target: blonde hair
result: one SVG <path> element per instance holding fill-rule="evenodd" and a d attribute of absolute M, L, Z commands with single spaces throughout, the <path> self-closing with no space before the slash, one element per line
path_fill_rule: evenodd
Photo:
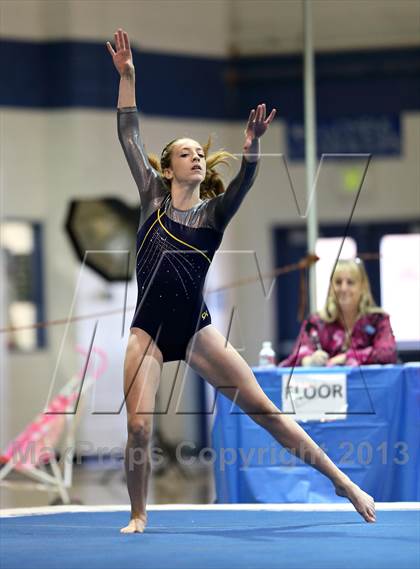
<path fill-rule="evenodd" d="M 339 260 L 336 264 L 334 271 L 331 276 L 330 283 L 325 306 L 319 313 L 322 319 L 330 323 L 336 321 L 340 315 L 340 309 L 336 299 L 336 295 L 333 284 L 337 274 L 344 271 L 350 272 L 356 279 L 360 281 L 362 290 L 358 308 L 358 316 L 373 313 L 384 313 L 383 309 L 377 306 L 373 298 L 367 273 L 363 261 L 357 257 L 357 259 Z"/>
<path fill-rule="evenodd" d="M 225 188 L 219 173 L 214 169 L 216 165 L 220 164 L 229 165 L 229 159 L 237 159 L 234 155 L 222 149 L 209 155 L 209 151 L 212 141 L 210 135 L 207 142 L 203 147 L 206 163 L 206 173 L 205 178 L 200 185 L 200 198 L 205 199 L 214 197 L 224 192 Z M 163 171 L 171 166 L 171 154 L 174 146 L 179 139 L 177 138 L 168 143 L 164 148 L 159 159 L 156 155 L 152 154 L 148 155 L 149 161 L 152 166 L 161 176 L 168 189 L 169 193 L 171 188 L 171 182 L 163 176 Z"/>

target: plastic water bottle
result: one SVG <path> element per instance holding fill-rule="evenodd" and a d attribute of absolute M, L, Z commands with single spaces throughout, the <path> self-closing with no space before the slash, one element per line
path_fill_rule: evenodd
<path fill-rule="evenodd" d="M 275 353 L 273 349 L 272 350 L 272 345 L 271 341 L 263 341 L 262 348 L 259 354 L 259 367 L 275 367 Z"/>

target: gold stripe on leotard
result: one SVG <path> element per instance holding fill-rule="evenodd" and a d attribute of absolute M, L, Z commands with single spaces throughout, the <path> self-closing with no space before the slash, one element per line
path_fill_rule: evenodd
<path fill-rule="evenodd" d="M 137 258 L 149 233 L 155 224 L 158 222 L 158 218 L 157 218 L 150 227 L 145 236 L 142 242 L 136 255 L 136 261 L 137 259 Z M 160 209 L 158 212 L 159 213 Z"/>
<path fill-rule="evenodd" d="M 161 226 L 172 238 L 190 248 L 194 250 L 204 256 L 209 263 L 210 264 L 211 264 L 211 260 L 204 252 L 185 242 L 181 240 L 175 236 L 162 224 L 161 219 L 160 210 L 159 208 L 157 219 L 159 222 Z"/>

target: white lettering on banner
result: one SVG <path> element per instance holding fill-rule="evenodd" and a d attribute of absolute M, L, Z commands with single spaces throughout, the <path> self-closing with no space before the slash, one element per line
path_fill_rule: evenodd
<path fill-rule="evenodd" d="M 295 419 L 299 421 L 327 421 L 347 418 L 347 377 L 345 373 L 334 373 L 330 374 L 326 373 L 294 373 L 293 375 L 287 374 L 282 374 L 282 411 L 286 413 L 293 414 Z"/>

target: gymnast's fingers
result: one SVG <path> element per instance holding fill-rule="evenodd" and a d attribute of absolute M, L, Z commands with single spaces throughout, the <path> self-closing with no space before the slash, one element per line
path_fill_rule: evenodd
<path fill-rule="evenodd" d="M 276 110 L 274 107 L 270 114 L 265 121 L 268 126 L 271 123 L 275 116 L 277 111 Z"/>
<path fill-rule="evenodd" d="M 111 42 L 106 42 L 106 46 L 111 56 L 113 57 L 117 54 L 116 53 L 112 47 L 113 46 L 109 43 Z"/>

